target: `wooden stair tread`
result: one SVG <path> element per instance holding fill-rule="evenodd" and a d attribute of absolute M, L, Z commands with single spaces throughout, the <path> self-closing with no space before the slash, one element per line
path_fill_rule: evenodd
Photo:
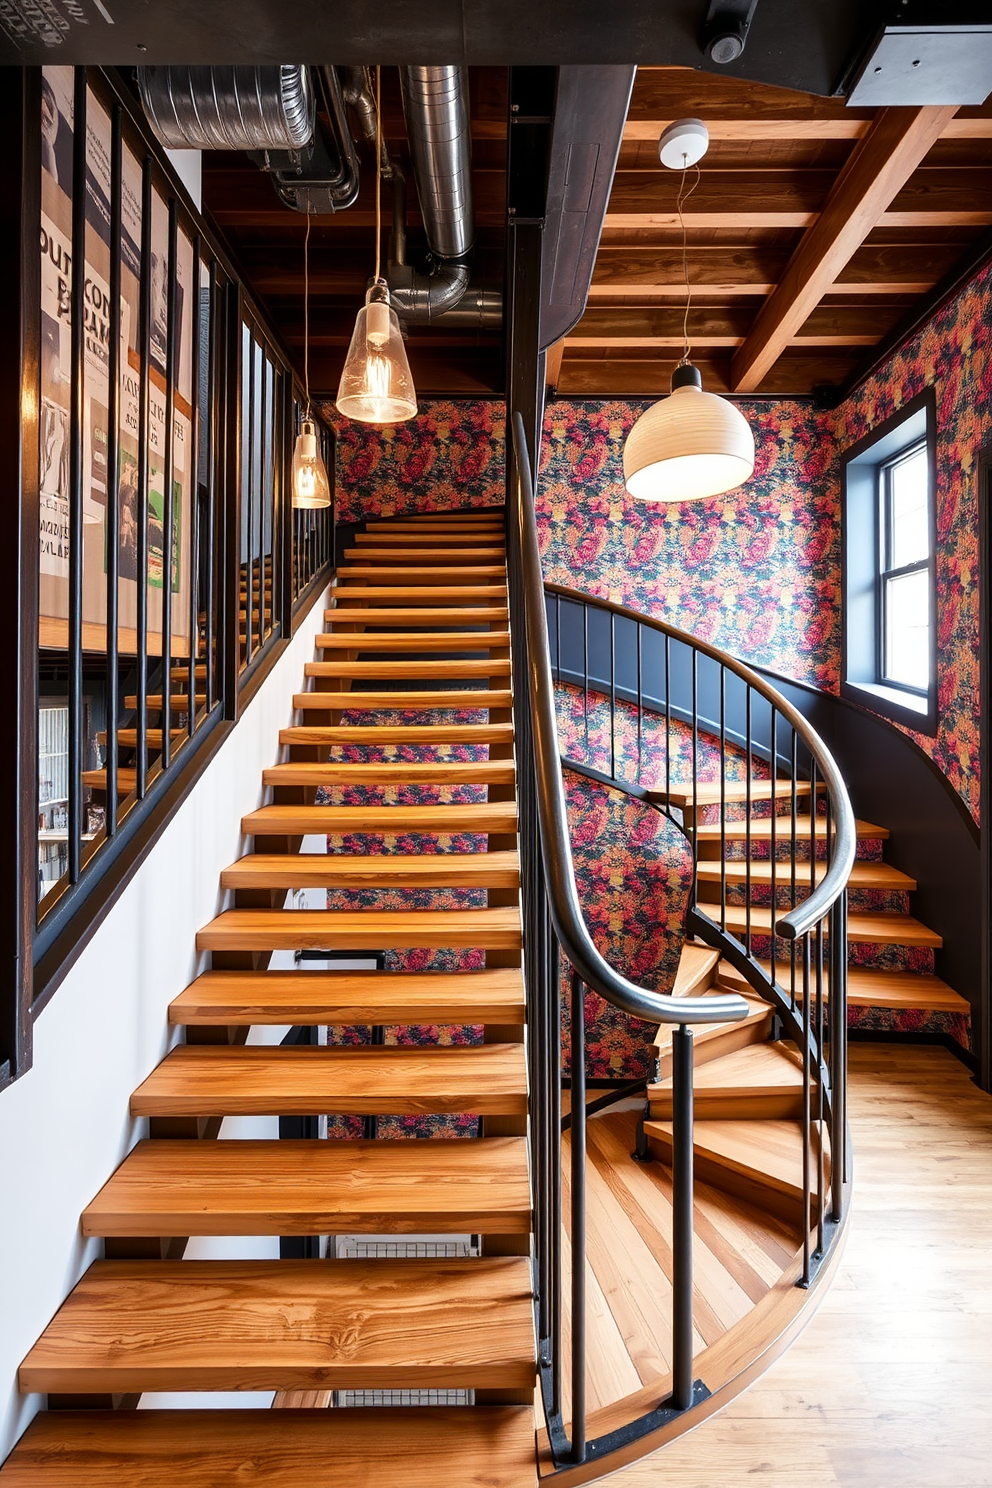
<path fill-rule="evenodd" d="M 436 634 L 428 633 L 372 635 L 364 633 L 338 634 L 317 634 L 313 640 L 320 651 L 347 650 L 358 652 L 380 651 L 413 652 L 444 651 L 454 653 L 497 649 L 506 650 L 510 643 L 509 632 L 489 630 L 445 630 Z"/>
<path fill-rule="evenodd" d="M 335 584 L 331 590 L 338 607 L 343 600 L 350 605 L 364 604 L 367 600 L 390 601 L 399 604 L 433 605 L 436 601 L 462 600 L 475 604 L 481 601 L 501 600 L 505 606 L 507 598 L 506 582 L 499 584 L 473 584 L 469 585 L 441 584 L 431 586 L 398 584 L 368 585 L 345 587 Z"/>
<path fill-rule="evenodd" d="M 722 832 L 724 839 L 739 841 L 747 837 L 749 827 L 752 840 L 756 842 L 768 842 L 772 836 L 772 825 L 774 821 L 774 835 L 779 843 L 791 842 L 792 828 L 791 816 L 773 818 L 752 818 L 750 823 L 743 821 L 729 821 L 723 824 L 700 824 L 696 829 L 697 840 L 701 842 L 720 842 Z M 859 819 L 855 825 L 858 839 L 888 839 L 889 829 Z M 811 835 L 811 817 L 796 815 L 796 832 L 798 840 L 808 840 Z M 826 817 L 820 816 L 815 818 L 815 838 L 826 842 Z"/>
<path fill-rule="evenodd" d="M 214 970 L 203 973 L 172 1002 L 169 1009 L 170 1023 L 182 1025 L 366 1025 L 523 1023 L 526 1004 L 521 970 L 510 968 L 457 973 L 270 971 L 251 972 Z"/>
<path fill-rule="evenodd" d="M 188 712 L 190 699 L 187 693 L 169 694 L 169 711 Z M 164 711 L 164 695 L 160 693 L 147 695 L 146 704 L 148 709 L 155 712 Z M 138 707 L 137 694 L 124 696 L 124 707 L 129 710 L 136 711 Z M 206 704 L 206 694 L 196 693 L 194 701 L 197 708 Z"/>
<path fill-rule="evenodd" d="M 337 947 L 359 949 L 436 948 L 464 947 L 506 950 L 519 950 L 522 940 L 520 913 L 516 906 L 494 908 L 438 911 L 394 910 L 385 911 L 279 910 L 237 909 L 224 911 L 196 934 L 197 950 L 265 950 Z"/>
<path fill-rule="evenodd" d="M 461 626 L 474 623 L 489 623 L 509 620 L 506 606 L 480 605 L 473 607 L 447 607 L 395 608 L 371 607 L 360 609 L 349 607 L 344 610 L 335 607 L 324 611 L 324 621 L 334 624 L 357 624 L 377 626 Z"/>
<path fill-rule="evenodd" d="M 516 805 L 510 802 L 400 806 L 268 806 L 260 808 L 242 818 L 241 829 L 245 835 L 306 835 L 317 833 L 337 835 L 355 833 L 392 836 L 409 832 L 446 835 L 466 833 L 504 835 L 517 833 Z"/>
<path fill-rule="evenodd" d="M 512 703 L 512 693 L 509 689 L 471 690 L 451 688 L 442 690 L 376 691 L 302 692 L 294 695 L 293 707 L 301 711 L 367 711 L 488 710 L 510 710 Z"/>
<path fill-rule="evenodd" d="M 435 762 L 353 762 L 349 761 L 307 762 L 289 762 L 265 768 L 262 773 L 263 785 L 274 787 L 292 785 L 315 786 L 364 784 L 374 786 L 413 784 L 514 784 L 515 768 L 513 761 L 467 761 L 451 760 Z"/>
<path fill-rule="evenodd" d="M 435 1488 L 441 1475 L 446 1488 L 536 1488 L 535 1425 L 532 1407 L 491 1407 L 468 1409 L 456 1407 L 377 1408 L 374 1416 L 375 1450 L 369 1453 L 369 1409 L 297 1410 L 238 1409 L 42 1412 L 35 1416 L 0 1472 L 3 1488 L 159 1488 L 166 1482 L 181 1482 L 185 1488 L 211 1488 L 239 1484 L 256 1488 L 299 1488 L 303 1477 L 315 1488 L 392 1488 L 400 1478 L 407 1488 Z"/>
<path fill-rule="evenodd" d="M 308 677 L 368 679 L 374 678 L 389 679 L 437 678 L 506 677 L 510 676 L 510 661 L 502 658 L 484 659 L 407 660 L 308 662 L 303 670 Z"/>
<path fill-rule="evenodd" d="M 516 851 L 506 850 L 487 853 L 378 854 L 368 855 L 324 853 L 290 854 L 248 854 L 221 872 L 222 889 L 257 888 L 289 889 L 310 887 L 349 888 L 403 887 L 408 888 L 470 887 L 489 888 L 517 888 L 519 884 L 519 861 Z"/>
<path fill-rule="evenodd" d="M 382 1114 L 407 1115 L 471 1112 L 480 1115 L 521 1115 L 527 1111 L 527 1085 L 523 1045 L 490 1043 L 459 1047 L 178 1045 L 132 1094 L 130 1110 L 134 1116 L 308 1115 L 312 1113 L 350 1115 Z"/>
<path fill-rule="evenodd" d="M 802 1126 L 798 1120 L 698 1120 L 694 1122 L 694 1150 L 698 1159 L 706 1159 L 709 1168 L 723 1169 L 744 1179 L 792 1198 L 802 1198 Z M 671 1122 L 645 1121 L 645 1133 L 670 1151 L 671 1137 Z"/>
<path fill-rule="evenodd" d="M 501 544 L 497 546 L 485 545 L 484 540 L 477 539 L 473 542 L 459 541 L 450 545 L 401 547 L 377 546 L 344 548 L 343 556 L 347 565 L 342 571 L 348 573 L 351 559 L 363 564 L 399 563 L 407 566 L 414 560 L 418 565 L 455 564 L 476 567 L 482 564 L 505 563 L 505 547 Z"/>
<path fill-rule="evenodd" d="M 890 913 L 851 911 L 848 916 L 848 940 L 857 942 L 940 948 L 944 942 L 938 934 L 910 916 Z M 766 906 L 752 906 L 750 912 L 752 933 L 768 935 L 771 927 L 772 911 Z M 746 906 L 727 905 L 726 910 L 726 923 L 728 928 L 736 932 L 744 932 L 746 925 Z M 776 921 L 785 916 L 786 910 L 782 909 L 773 912 Z M 713 919 L 719 918 L 719 909 L 713 905 Z"/>
<path fill-rule="evenodd" d="M 734 990 L 741 990 L 749 1005 L 747 1017 L 736 1022 L 700 1025 L 693 1029 L 693 1040 L 697 1055 L 710 1043 L 737 1030 L 743 1035 L 747 1033 L 753 1037 L 762 1037 L 771 1024 L 773 1013 L 771 1005 L 758 998 L 750 987 L 745 990 L 735 986 Z M 666 1023 L 659 1028 L 654 1043 L 659 1052 L 670 1054 L 675 1026 Z M 725 989 L 721 986 L 715 990 L 720 995 Z"/>
<path fill-rule="evenodd" d="M 849 888 L 910 892 L 917 888 L 916 881 L 888 863 L 857 860 L 853 865 L 848 884 Z M 697 881 L 715 883 L 747 884 L 748 866 L 744 860 L 725 860 L 722 866 L 725 872 L 721 874 L 721 863 L 719 859 L 697 863 Z M 770 886 L 772 877 L 770 861 L 750 861 L 750 880 L 753 885 Z M 775 866 L 776 885 L 783 888 L 791 884 L 791 863 L 779 859 Z M 798 887 L 808 887 L 810 883 L 810 862 L 796 861 L 796 882 Z M 827 870 L 826 862 L 816 861 L 816 882 L 820 883 Z"/>
<path fill-rule="evenodd" d="M 441 565 L 432 566 L 424 565 L 408 566 L 398 563 L 394 566 L 380 562 L 352 563 L 338 572 L 338 588 L 344 583 L 358 579 L 405 584 L 441 584 L 452 577 L 452 568 Z M 475 578 L 482 580 L 505 579 L 506 569 L 504 563 L 462 563 L 457 568 L 458 579 Z M 407 565 L 412 555 L 406 554 Z"/>
<path fill-rule="evenodd" d="M 719 781 L 690 783 L 670 782 L 668 789 L 657 786 L 647 790 L 648 798 L 652 801 L 685 808 L 718 805 L 722 802 L 740 804 L 746 801 L 748 788 L 745 781 L 727 780 L 722 787 Z M 755 802 L 767 802 L 774 796 L 779 799 L 791 799 L 793 788 L 792 780 L 777 780 L 753 779 L 750 784 L 750 799 Z M 795 787 L 797 796 L 809 796 L 811 788 L 810 781 L 796 780 Z"/>
<path fill-rule="evenodd" d="M 280 730 L 279 743 L 291 745 L 366 745 L 413 744 L 443 748 L 463 744 L 511 744 L 513 740 L 513 725 L 508 724 L 433 724 L 419 725 L 397 724 L 357 725 L 297 725 Z"/>
<path fill-rule="evenodd" d="M 971 1011 L 969 1002 L 934 974 L 849 967 L 847 973 L 847 998 L 849 1006 L 869 1006 L 930 1011 L 946 1011 L 969 1016 Z M 730 990 L 741 990 L 745 980 L 723 961 L 717 971 L 720 985 Z M 777 980 L 786 990 L 791 984 L 791 966 L 789 962 L 778 962 L 777 967 Z M 825 990 L 829 995 L 829 968 L 827 964 L 824 979 Z M 801 967 L 797 982 L 797 994 L 802 997 Z M 759 963 L 770 973 L 771 964 L 766 960 Z"/>
<path fill-rule="evenodd" d="M 252 1140 L 140 1141 L 82 1214 L 82 1230 L 86 1236 L 286 1235 L 353 1233 L 448 1233 L 527 1234 L 530 1229 L 530 1193 L 525 1138 L 490 1138 L 426 1142 L 377 1140 L 335 1141 Z"/>
<path fill-rule="evenodd" d="M 679 964 L 671 991 L 672 996 L 691 996 L 696 995 L 712 986 L 714 975 L 720 960 L 720 953 L 708 947 L 687 943 L 682 946 Z"/>
<path fill-rule="evenodd" d="M 803 1084 L 801 1054 L 795 1044 L 789 1041 L 750 1044 L 703 1065 L 694 1072 L 694 1089 L 711 1094 L 752 1094 L 801 1093 Z M 663 1091 L 670 1092 L 673 1080 L 669 1077 L 649 1087 L 649 1094 Z"/>
<path fill-rule="evenodd" d="M 529 1261 L 522 1258 L 456 1260 L 94 1261 L 19 1368 L 20 1391 L 91 1392 L 252 1389 L 403 1388 L 526 1388 L 534 1383 L 535 1359 Z"/>

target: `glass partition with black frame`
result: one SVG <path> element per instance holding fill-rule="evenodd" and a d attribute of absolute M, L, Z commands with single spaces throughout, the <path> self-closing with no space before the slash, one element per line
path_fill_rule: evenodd
<path fill-rule="evenodd" d="M 843 459 L 843 654 L 842 695 L 925 735 L 937 732 L 937 628 L 935 476 L 935 405 L 929 389 L 850 449 Z"/>

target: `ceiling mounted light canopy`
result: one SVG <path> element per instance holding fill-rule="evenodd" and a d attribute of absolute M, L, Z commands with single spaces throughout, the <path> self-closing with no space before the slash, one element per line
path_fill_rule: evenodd
<path fill-rule="evenodd" d="M 682 171 L 677 207 L 682 234 L 682 252 L 686 297 L 683 325 L 683 355 L 671 378 L 671 396 L 649 408 L 636 422 L 625 440 L 623 462 L 626 492 L 636 499 L 661 503 L 700 499 L 725 493 L 742 485 L 753 473 L 755 453 L 752 430 L 738 408 L 724 398 L 703 391 L 701 372 L 690 360 L 688 326 L 691 298 L 683 204 L 699 182 L 698 162 L 708 147 L 708 133 L 702 121 L 686 118 L 670 124 L 659 139 L 659 158 L 666 167 Z M 697 165 L 695 182 L 686 190 L 688 168 Z"/>
<path fill-rule="evenodd" d="M 380 211 L 382 149 L 380 68 L 376 66 L 376 118 L 375 275 L 366 297 L 365 305 L 359 310 L 335 401 L 338 412 L 352 420 L 375 425 L 395 424 L 413 418 L 417 411 L 417 400 L 398 318 L 391 306 L 387 285 L 380 273 L 381 228 Z"/>

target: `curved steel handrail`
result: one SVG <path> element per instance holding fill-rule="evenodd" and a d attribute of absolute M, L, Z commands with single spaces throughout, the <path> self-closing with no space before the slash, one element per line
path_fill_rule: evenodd
<path fill-rule="evenodd" d="M 564 792 L 541 565 L 529 461 L 520 413 L 512 421 L 517 470 L 518 524 L 530 690 L 533 710 L 533 739 L 541 850 L 552 918 L 559 941 L 575 972 L 586 985 L 627 1014 L 652 1023 L 681 1025 L 732 1022 L 746 1018 L 749 1010 L 746 1000 L 735 994 L 697 998 L 672 997 L 639 986 L 618 973 L 597 950 L 582 914 L 575 877 Z"/>
<path fill-rule="evenodd" d="M 827 871 L 813 893 L 776 922 L 776 934 L 784 939 L 799 939 L 824 918 L 846 887 L 856 854 L 856 829 L 854 816 L 846 786 L 835 762 L 818 734 L 799 711 L 744 662 L 719 650 L 703 640 L 664 621 L 609 600 L 546 580 L 543 587 L 546 592 L 636 622 L 680 642 L 713 660 L 739 678 L 768 701 L 790 725 L 809 751 L 819 776 L 827 788 L 835 834 L 833 857 Z"/>

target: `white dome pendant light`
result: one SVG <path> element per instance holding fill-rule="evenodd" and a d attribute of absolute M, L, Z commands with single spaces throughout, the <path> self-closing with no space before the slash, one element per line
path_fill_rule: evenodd
<path fill-rule="evenodd" d="M 417 398 L 397 315 L 391 306 L 386 282 L 380 275 L 381 226 L 380 221 L 381 173 L 381 102 L 380 69 L 376 66 L 376 224 L 375 275 L 364 306 L 359 310 L 335 401 L 338 412 L 352 420 L 375 425 L 389 425 L 409 420 L 417 414 Z"/>
<path fill-rule="evenodd" d="M 688 324 L 691 296 L 687 259 L 687 242 L 683 205 L 699 181 L 698 163 L 708 146 L 708 132 L 700 120 L 677 120 L 660 136 L 659 153 L 663 165 L 683 171 L 677 206 L 681 229 L 686 301 L 683 329 L 683 355 L 671 379 L 671 395 L 649 408 L 634 424 L 624 444 L 623 458 L 626 491 L 636 499 L 661 503 L 698 499 L 719 495 L 743 485 L 754 471 L 754 434 L 740 410 L 726 399 L 703 391 L 701 373 L 690 361 Z M 686 192 L 687 170 L 696 164 L 696 179 Z"/>

